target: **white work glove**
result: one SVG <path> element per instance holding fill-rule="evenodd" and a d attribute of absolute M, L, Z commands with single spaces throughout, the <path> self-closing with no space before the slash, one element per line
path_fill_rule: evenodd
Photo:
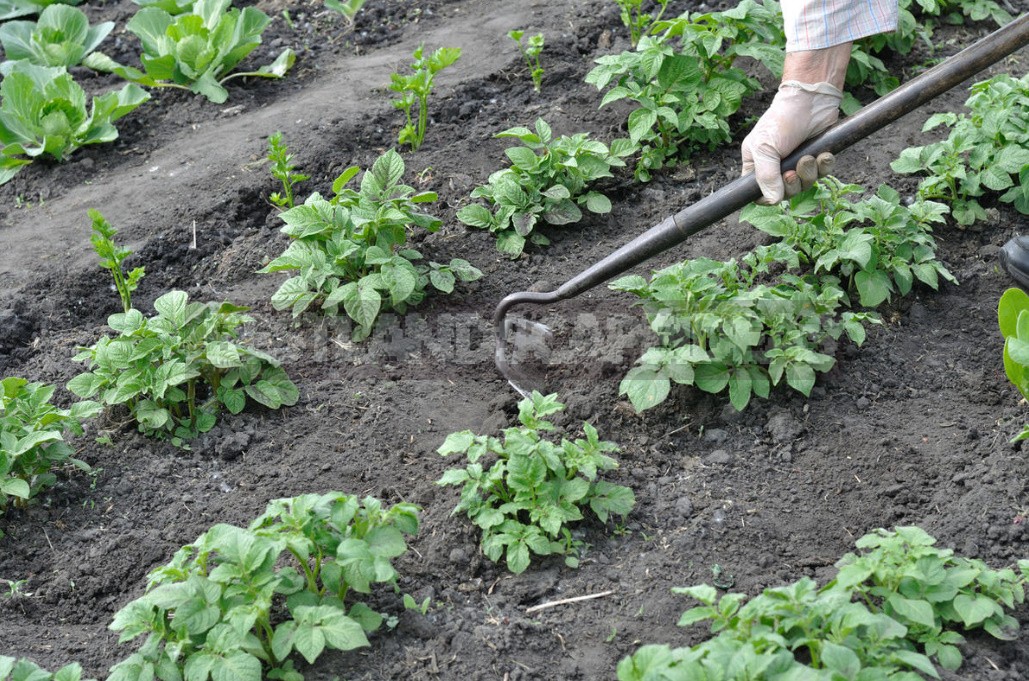
<path fill-rule="evenodd" d="M 780 165 L 781 161 L 804 142 L 832 126 L 838 119 L 842 92 L 830 83 L 807 84 L 796 81 L 783 81 L 771 105 L 742 143 L 742 175 L 754 172 L 763 196 L 759 203 L 770 205 L 777 203 L 800 189 L 809 187 L 819 175 L 828 174 L 832 160 L 824 160 L 821 154 L 816 165 L 811 157 L 805 157 L 803 165 L 799 162 L 796 176 L 791 175 L 784 181 Z"/>

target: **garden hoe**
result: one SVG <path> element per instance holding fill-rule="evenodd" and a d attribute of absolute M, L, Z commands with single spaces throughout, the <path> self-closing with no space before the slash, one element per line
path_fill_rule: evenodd
<path fill-rule="evenodd" d="M 696 203 L 667 218 L 550 292 L 517 292 L 504 297 L 494 312 L 494 324 L 497 337 L 495 361 L 499 370 L 515 389 L 525 397 L 533 390 L 544 391 L 542 370 L 525 359 L 531 356 L 538 362 L 546 359 L 551 332 L 545 325 L 522 319 L 510 319 L 507 315 L 513 306 L 524 303 L 549 304 L 574 297 L 618 275 L 681 242 L 692 235 L 760 198 L 761 193 L 754 175 L 748 173 Z M 783 171 L 795 168 L 802 156 L 817 156 L 825 152 L 839 153 L 925 103 L 968 79 L 1029 43 L 1029 13 L 1022 16 L 845 119 L 821 135 L 808 141 L 782 162 Z"/>

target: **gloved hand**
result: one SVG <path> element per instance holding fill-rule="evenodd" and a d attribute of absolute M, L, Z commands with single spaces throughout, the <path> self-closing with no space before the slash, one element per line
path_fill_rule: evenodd
<path fill-rule="evenodd" d="M 826 130 L 838 119 L 842 92 L 830 83 L 807 84 L 796 81 L 783 81 L 771 105 L 742 143 L 743 174 L 754 172 L 763 195 L 759 203 L 770 205 L 799 190 L 797 184 L 802 188 L 809 187 L 819 175 L 827 174 L 818 166 L 831 165 L 820 156 L 817 162 L 809 156 L 798 163 L 797 175 L 781 175 L 781 160 L 808 139 Z"/>

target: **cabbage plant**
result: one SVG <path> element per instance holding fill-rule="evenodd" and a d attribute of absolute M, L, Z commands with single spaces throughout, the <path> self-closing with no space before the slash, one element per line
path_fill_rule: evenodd
<path fill-rule="evenodd" d="M 20 61 L 14 63 L 0 84 L 0 184 L 7 182 L 23 167 L 44 154 L 61 162 L 73 151 L 84 145 L 113 141 L 119 134 L 113 123 L 149 99 L 149 94 L 134 84 L 127 84 L 120 90 L 92 98 L 92 106 L 87 109 L 86 94 L 63 67 L 46 67 Z"/>
<path fill-rule="evenodd" d="M 81 4 L 82 0 L 0 0 L 0 21 L 4 21 L 15 18 L 37 14 L 47 7 L 55 4 L 74 5 Z"/>
<path fill-rule="evenodd" d="M 9 71 L 14 61 L 23 60 L 42 66 L 61 66 L 70 67 L 80 64 L 85 56 L 92 52 L 114 28 L 114 22 L 105 22 L 91 27 L 85 13 L 75 7 L 54 4 L 44 8 L 37 21 L 9 21 L 0 26 L 0 38 L 7 60 L 0 68 L 5 73 Z"/>
<path fill-rule="evenodd" d="M 202 95 L 216 103 L 223 103 L 229 96 L 223 84 L 230 79 L 246 76 L 280 78 L 287 72 L 295 60 L 295 53 L 287 47 L 271 64 L 253 71 L 229 73 L 261 43 L 261 34 L 270 21 L 268 16 L 254 7 L 230 8 L 231 0 L 198 0 L 190 13 L 173 16 L 163 9 L 148 7 L 139 10 L 127 24 L 127 29 L 139 38 L 143 51 L 140 57 L 144 70 L 122 65 L 100 52 L 93 53 L 83 63 L 96 70 L 114 73 L 130 81 L 146 87 L 169 87 L 186 89 Z"/>

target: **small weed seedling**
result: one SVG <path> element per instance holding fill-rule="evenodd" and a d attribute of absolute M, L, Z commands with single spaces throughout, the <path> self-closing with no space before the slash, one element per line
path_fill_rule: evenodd
<path fill-rule="evenodd" d="M 286 251 L 259 272 L 300 272 L 284 282 L 272 298 L 272 305 L 279 310 L 291 309 L 294 317 L 316 304 L 329 315 L 338 315 L 340 307 L 357 325 L 353 332 L 355 341 L 367 337 L 382 308 L 387 307 L 402 313 L 423 300 L 429 285 L 445 293 L 452 292 L 457 281 L 475 281 L 483 274 L 463 259 L 452 259 L 449 264 L 417 263 L 422 257 L 418 251 L 406 247 L 409 228 L 419 227 L 431 232 L 437 231 L 442 223 L 433 216 L 420 212 L 420 204 L 436 201 L 434 192 L 419 192 L 401 182 L 406 166 L 397 151 L 391 150 L 378 159 L 362 177 L 359 190 L 348 189 L 347 184 L 361 171 L 357 166 L 346 169 L 333 183 L 334 198 L 328 201 L 315 192 L 303 204 L 280 214 L 286 226 L 281 230 L 293 239 Z"/>
<path fill-rule="evenodd" d="M 452 513 L 465 513 L 482 531 L 481 549 L 492 562 L 505 558 L 508 569 L 518 575 L 530 565 L 530 555 L 564 555 L 566 564 L 576 568 L 582 542 L 572 537 L 568 524 L 583 519 L 583 509 L 587 507 L 604 523 L 610 516 L 626 516 L 636 503 L 632 489 L 597 479 L 598 473 L 616 468 L 618 463 L 607 454 L 618 450 L 614 443 L 599 440 L 597 432 L 589 423 L 583 426 L 586 438 L 555 444 L 543 438 L 543 434 L 554 430 L 554 425 L 544 418 L 565 408 L 553 395 L 544 396 L 536 392 L 518 404 L 520 426 L 505 429 L 503 440 L 466 431 L 450 434 L 438 451 L 441 455 L 464 454 L 468 461 L 468 467 L 448 470 L 436 484 L 461 486 L 461 500 Z M 479 460 L 491 454 L 497 459 L 487 470 Z"/>
<path fill-rule="evenodd" d="M 103 53 L 95 52 L 84 60 L 85 65 L 99 71 L 113 73 L 131 82 L 148 87 L 169 87 L 189 90 L 202 95 L 214 103 L 224 103 L 229 95 L 223 84 L 231 79 L 243 77 L 282 78 L 293 65 L 296 53 L 286 47 L 271 64 L 259 68 L 255 71 L 233 72 L 236 66 L 261 44 L 261 34 L 270 21 L 269 17 L 255 7 L 231 8 L 231 0 L 197 0 L 190 12 L 176 16 L 156 7 L 141 8 L 127 23 L 126 28 L 139 38 L 143 51 L 140 57 L 144 70 L 121 65 Z"/>
<path fill-rule="evenodd" d="M 123 311 L 127 313 L 132 308 L 131 295 L 137 288 L 139 282 L 145 274 L 145 267 L 137 267 L 126 273 L 123 267 L 123 262 L 133 253 L 129 249 L 120 247 L 114 243 L 113 238 L 117 232 L 103 216 L 100 212 L 90 208 L 88 214 L 92 221 L 92 228 L 91 243 L 100 260 L 100 266 L 110 272 L 116 289 L 123 305 Z"/>
<path fill-rule="evenodd" d="M 367 634 L 380 628 L 384 617 L 359 599 L 379 583 L 396 589 L 398 576 L 392 561 L 407 551 L 405 536 L 418 532 L 418 507 L 402 502 L 386 509 L 379 500 L 331 492 L 276 500 L 246 529 L 224 524 L 216 525 L 179 551 L 170 563 L 150 573 L 146 594 L 119 610 L 110 626 L 124 642 L 144 635 L 146 639 L 139 651 L 113 667 L 107 681 L 148 681 L 156 676 L 163 679 L 223 679 L 227 681 L 303 680 L 289 657 L 294 650 L 312 665 L 324 650 L 350 650 L 368 645 Z"/>
<path fill-rule="evenodd" d="M 83 435 L 82 421 L 98 413 L 99 405 L 94 402 L 78 402 L 68 410 L 56 408 L 50 401 L 55 389 L 53 386 L 29 382 L 22 378 L 8 377 L 0 381 L 0 516 L 11 505 L 24 508 L 34 496 L 56 483 L 55 471 L 69 464 L 89 473 L 90 467 L 84 462 L 74 457 L 74 450 L 65 440 L 66 434 Z"/>
<path fill-rule="evenodd" d="M 93 51 L 114 28 L 114 22 L 106 22 L 90 27 L 88 19 L 82 10 L 63 4 L 52 4 L 44 9 L 36 22 L 26 21 L 11 21 L 0 24 L 0 38 L 7 61 L 0 65 L 0 70 L 5 72 L 18 60 L 26 60 L 36 65 L 56 67 L 70 67 L 78 65 L 87 55 Z"/>
<path fill-rule="evenodd" d="M 347 22 L 351 26 L 353 26 L 357 14 L 364 6 L 366 0 L 324 0 L 324 6 L 340 14 Z"/>
<path fill-rule="evenodd" d="M 92 107 L 87 108 L 87 95 L 63 67 L 38 66 L 25 61 L 13 62 L 0 83 L 0 184 L 6 183 L 18 173 L 22 167 L 45 155 L 61 162 L 80 146 L 112 141 L 118 137 L 114 122 L 150 99 L 149 95 L 135 84 L 128 84 L 118 91 L 92 98 Z"/>
<path fill-rule="evenodd" d="M 523 45 L 524 30 L 511 30 L 507 35 L 516 43 L 523 58 L 530 71 L 534 89 L 538 94 L 541 90 L 541 83 L 544 72 L 540 62 L 540 55 L 544 46 L 544 35 L 540 33 L 527 37 Z"/>
<path fill-rule="evenodd" d="M 87 363 L 89 371 L 76 376 L 67 384 L 70 391 L 83 398 L 97 397 L 106 406 L 124 405 L 136 420 L 140 431 L 151 436 L 168 436 L 176 446 L 212 428 L 222 408 L 236 415 L 245 408 L 248 398 L 272 409 L 295 404 L 298 398 L 298 390 L 274 358 L 238 342 L 239 327 L 252 319 L 243 314 L 247 308 L 228 304 L 189 302 L 186 292 L 170 291 L 153 302 L 157 315 L 148 318 L 135 309 L 109 316 L 108 324 L 118 335 L 102 337 L 93 347 L 82 348 L 73 359 Z"/>
<path fill-rule="evenodd" d="M 410 65 L 414 73 L 406 76 L 398 73 L 391 74 L 391 84 L 388 88 L 401 96 L 393 102 L 395 107 L 404 111 L 406 119 L 406 123 L 399 133 L 398 143 L 410 145 L 412 151 L 416 151 L 423 143 L 428 122 L 428 99 L 432 90 L 435 76 L 438 72 L 455 63 L 461 54 L 460 48 L 442 47 L 424 57 L 424 45 L 420 45 L 413 53 L 414 62 Z M 413 118 L 412 110 L 417 106 L 417 119 Z"/>
<path fill-rule="evenodd" d="M 594 214 L 605 214 L 611 211 L 610 199 L 589 186 L 598 179 L 612 176 L 611 168 L 624 166 L 623 157 L 632 155 L 634 146 L 627 140 L 614 140 L 610 148 L 582 133 L 554 138 L 550 126 L 541 119 L 537 119 L 534 132 L 521 126 L 498 133 L 495 137 L 519 139 L 523 146 L 508 148 L 505 153 L 513 165 L 490 175 L 488 184 L 477 187 L 471 194 L 471 198 L 483 198 L 492 204 L 492 210 L 478 204 L 469 204 L 458 211 L 458 218 L 467 225 L 488 230 L 497 236 L 497 249 L 513 258 L 519 257 L 528 243 L 545 246 L 550 241 L 534 229 L 539 220 L 554 225 L 573 224 L 582 218 L 581 205 Z"/>
<path fill-rule="evenodd" d="M 294 172 L 293 155 L 289 153 L 286 145 L 282 140 L 282 132 L 276 132 L 268 138 L 269 149 L 267 159 L 271 166 L 271 173 L 273 177 L 281 182 L 283 191 L 273 193 L 268 197 L 272 203 L 280 208 L 290 209 L 294 207 L 294 186 L 309 179 L 308 175 Z"/>
<path fill-rule="evenodd" d="M 887 679 L 915 681 L 925 678 L 941 678 L 935 664 L 952 672 L 960 667 L 963 657 L 957 645 L 965 641 L 959 630 L 981 630 L 1001 640 L 1011 640 L 1019 623 L 1004 611 L 1024 602 L 1029 560 L 1018 561 L 1019 574 L 1012 568 L 993 570 L 980 561 L 953 555 L 953 551 L 933 548 L 935 540 L 918 527 L 898 527 L 893 531 L 879 530 L 856 541 L 861 554 L 847 554 L 837 563 L 838 577 L 822 588 L 806 577 L 788 586 L 768 589 L 750 600 L 745 594 L 729 593 L 719 598 L 714 586 L 702 585 L 672 590 L 698 600 L 701 604 L 683 613 L 679 626 L 709 621 L 712 638 L 689 648 L 672 649 L 664 645 L 645 645 L 617 666 L 618 681 L 721 679 Z"/>
<path fill-rule="evenodd" d="M 1003 349 L 1003 363 L 1007 377 L 1023 396 L 1029 399 L 1029 295 L 1017 288 L 1011 288 L 1004 292 L 998 304 L 998 321 L 1001 333 L 1005 341 Z M 1012 442 L 1029 439 L 1029 425 L 1025 425 Z"/>

